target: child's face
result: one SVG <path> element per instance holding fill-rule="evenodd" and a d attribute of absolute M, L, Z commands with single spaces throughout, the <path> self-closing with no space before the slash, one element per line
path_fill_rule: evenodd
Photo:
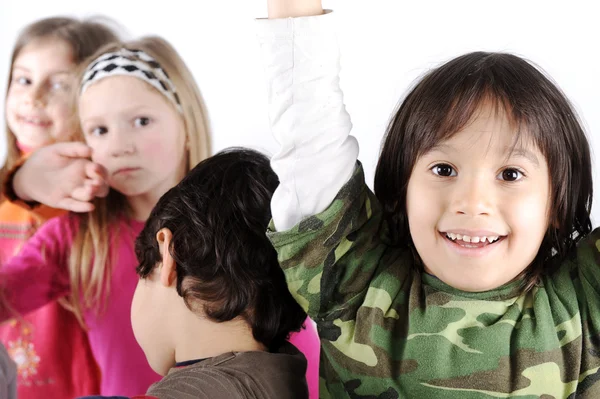
<path fill-rule="evenodd" d="M 174 345 L 171 337 L 175 335 L 170 331 L 176 321 L 168 319 L 173 316 L 173 301 L 176 294 L 175 290 L 161 284 L 158 266 L 147 278 L 140 279 L 134 294 L 131 307 L 131 318 L 132 326 L 136 340 L 144 352 L 149 364 L 153 370 L 164 376 L 172 366 L 175 360 Z"/>
<path fill-rule="evenodd" d="M 484 105 L 471 123 L 462 130 L 420 158 L 416 163 L 409 181 L 407 193 L 407 210 L 411 236 L 427 272 L 436 276 L 449 285 L 465 291 L 483 291 L 496 288 L 512 280 L 534 260 L 547 229 L 550 197 L 550 179 L 546 159 L 528 139 L 520 140 L 512 154 L 510 150 L 514 144 L 515 131 L 501 110 L 497 114 L 490 106 Z"/>
<path fill-rule="evenodd" d="M 108 181 L 111 187 L 128 197 L 150 196 L 156 200 L 166 191 L 177 184 L 186 173 L 186 138 L 183 119 L 166 98 L 140 79 L 126 76 L 114 76 L 105 78 L 91 85 L 80 98 L 79 113 L 83 133 L 86 141 L 93 151 L 92 159 L 105 167 L 108 171 Z"/>
<path fill-rule="evenodd" d="M 74 66 L 71 47 L 62 40 L 52 39 L 34 41 L 23 47 L 16 58 L 12 67 L 12 78 L 10 83 L 6 101 L 6 119 L 8 125 L 20 144 L 33 149 L 41 147 L 57 141 L 65 141 L 71 139 L 74 133 L 70 97 L 70 87 L 74 81 L 73 72 Z"/>

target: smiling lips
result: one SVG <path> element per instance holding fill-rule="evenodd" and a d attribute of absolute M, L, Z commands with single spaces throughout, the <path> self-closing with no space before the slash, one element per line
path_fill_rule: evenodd
<path fill-rule="evenodd" d="M 503 240 L 506 236 L 497 235 L 494 233 L 487 233 L 481 234 L 477 233 L 472 235 L 450 232 L 441 232 L 440 234 L 450 243 L 458 248 L 466 250 L 473 249 L 482 249 L 493 245 Z"/>
<path fill-rule="evenodd" d="M 44 118 L 29 116 L 23 116 L 19 115 L 18 117 L 21 122 L 31 126 L 43 128 L 45 128 L 49 127 L 52 123 L 48 120 Z"/>

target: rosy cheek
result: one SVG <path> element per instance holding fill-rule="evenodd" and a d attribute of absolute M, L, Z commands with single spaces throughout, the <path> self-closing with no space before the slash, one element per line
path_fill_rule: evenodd
<path fill-rule="evenodd" d="M 146 140 L 141 146 L 141 151 L 149 156 L 155 155 L 164 154 L 167 148 L 166 146 L 165 148 L 165 143 L 159 140 Z"/>
<path fill-rule="evenodd" d="M 180 152 L 180 149 L 176 147 L 176 142 L 164 132 L 158 132 L 154 134 L 146 136 L 145 140 L 138 142 L 138 150 L 145 155 L 144 156 L 150 159 L 154 158 L 159 159 L 167 157 L 173 157 Z"/>
<path fill-rule="evenodd" d="M 535 194 L 517 201 L 513 201 L 511 214 L 512 224 L 520 226 L 522 230 L 529 232 L 528 235 L 532 236 L 536 232 L 545 230 L 547 223 L 547 212 L 548 202 L 547 198 L 538 194 Z M 511 207 L 510 202 L 507 206 Z"/>
<path fill-rule="evenodd" d="M 18 95 L 11 93 L 10 92 L 6 99 L 6 109 L 7 111 L 15 108 L 18 103 Z"/>

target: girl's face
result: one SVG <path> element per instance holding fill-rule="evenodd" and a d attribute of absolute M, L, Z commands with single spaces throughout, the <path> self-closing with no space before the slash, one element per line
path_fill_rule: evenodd
<path fill-rule="evenodd" d="M 154 204 L 166 191 L 178 183 L 185 175 L 187 166 L 186 137 L 183 119 L 167 99 L 148 84 L 138 78 L 126 76 L 111 76 L 92 84 L 81 96 L 79 104 L 79 114 L 83 133 L 86 141 L 93 151 L 92 160 L 104 166 L 108 172 L 108 182 L 111 187 L 125 195 L 131 201 L 132 197 L 147 199 Z"/>
<path fill-rule="evenodd" d="M 59 141 L 65 141 L 71 139 L 75 131 L 72 118 L 73 114 L 70 99 L 70 87 L 74 82 L 73 71 L 75 67 L 70 46 L 64 41 L 58 39 L 35 40 L 22 48 L 12 65 L 11 80 L 6 101 L 6 117 L 8 126 L 15 136 L 20 145 L 34 149 Z"/>
<path fill-rule="evenodd" d="M 407 192 L 407 211 L 411 236 L 427 272 L 436 276 L 448 285 L 466 291 L 484 291 L 496 288 L 514 279 L 531 263 L 537 254 L 548 226 L 550 203 L 550 178 L 546 159 L 534 144 L 522 139 L 514 148 L 515 132 L 504 113 L 484 104 L 471 122 L 461 131 L 437 146 L 417 160 L 409 181 Z"/>

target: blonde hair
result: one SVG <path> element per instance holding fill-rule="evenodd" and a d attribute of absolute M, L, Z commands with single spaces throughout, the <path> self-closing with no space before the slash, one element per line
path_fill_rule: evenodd
<path fill-rule="evenodd" d="M 8 95 L 12 80 L 12 71 L 13 65 L 23 48 L 34 41 L 55 39 L 62 41 L 70 46 L 74 64 L 79 65 L 100 48 L 112 42 L 118 41 L 118 35 L 107 24 L 89 19 L 81 20 L 65 17 L 53 17 L 39 20 L 29 25 L 19 34 L 12 52 L 6 95 L 5 99 Z M 5 176 L 15 165 L 21 156 L 21 152 L 18 148 L 16 137 L 9 127 L 5 117 L 5 134 L 7 153 L 4 165 L 0 170 L 0 184 L 4 181 Z M 74 124 L 76 130 L 79 124 Z"/>
<path fill-rule="evenodd" d="M 97 311 L 101 310 L 110 291 L 111 266 L 116 259 L 111 251 L 112 243 L 118 243 L 117 235 L 109 236 L 109 228 L 117 226 L 120 219 L 127 216 L 127 202 L 125 196 L 112 189 L 107 197 L 95 200 L 95 210 L 89 214 L 80 216 L 80 226 L 72 246 L 69 263 L 71 294 L 63 304 L 73 311 L 83 326 L 83 310 L 93 308 Z M 89 59 L 90 63 L 103 54 L 116 51 L 122 48 L 141 50 L 153 57 L 167 74 L 176 88 L 183 111 L 182 117 L 187 141 L 187 171 L 210 155 L 211 143 L 206 109 L 202 97 L 192 74 L 174 48 L 165 40 L 159 37 L 146 37 L 132 42 L 112 44 L 101 49 Z M 80 81 L 85 70 L 81 70 L 79 75 Z"/>

